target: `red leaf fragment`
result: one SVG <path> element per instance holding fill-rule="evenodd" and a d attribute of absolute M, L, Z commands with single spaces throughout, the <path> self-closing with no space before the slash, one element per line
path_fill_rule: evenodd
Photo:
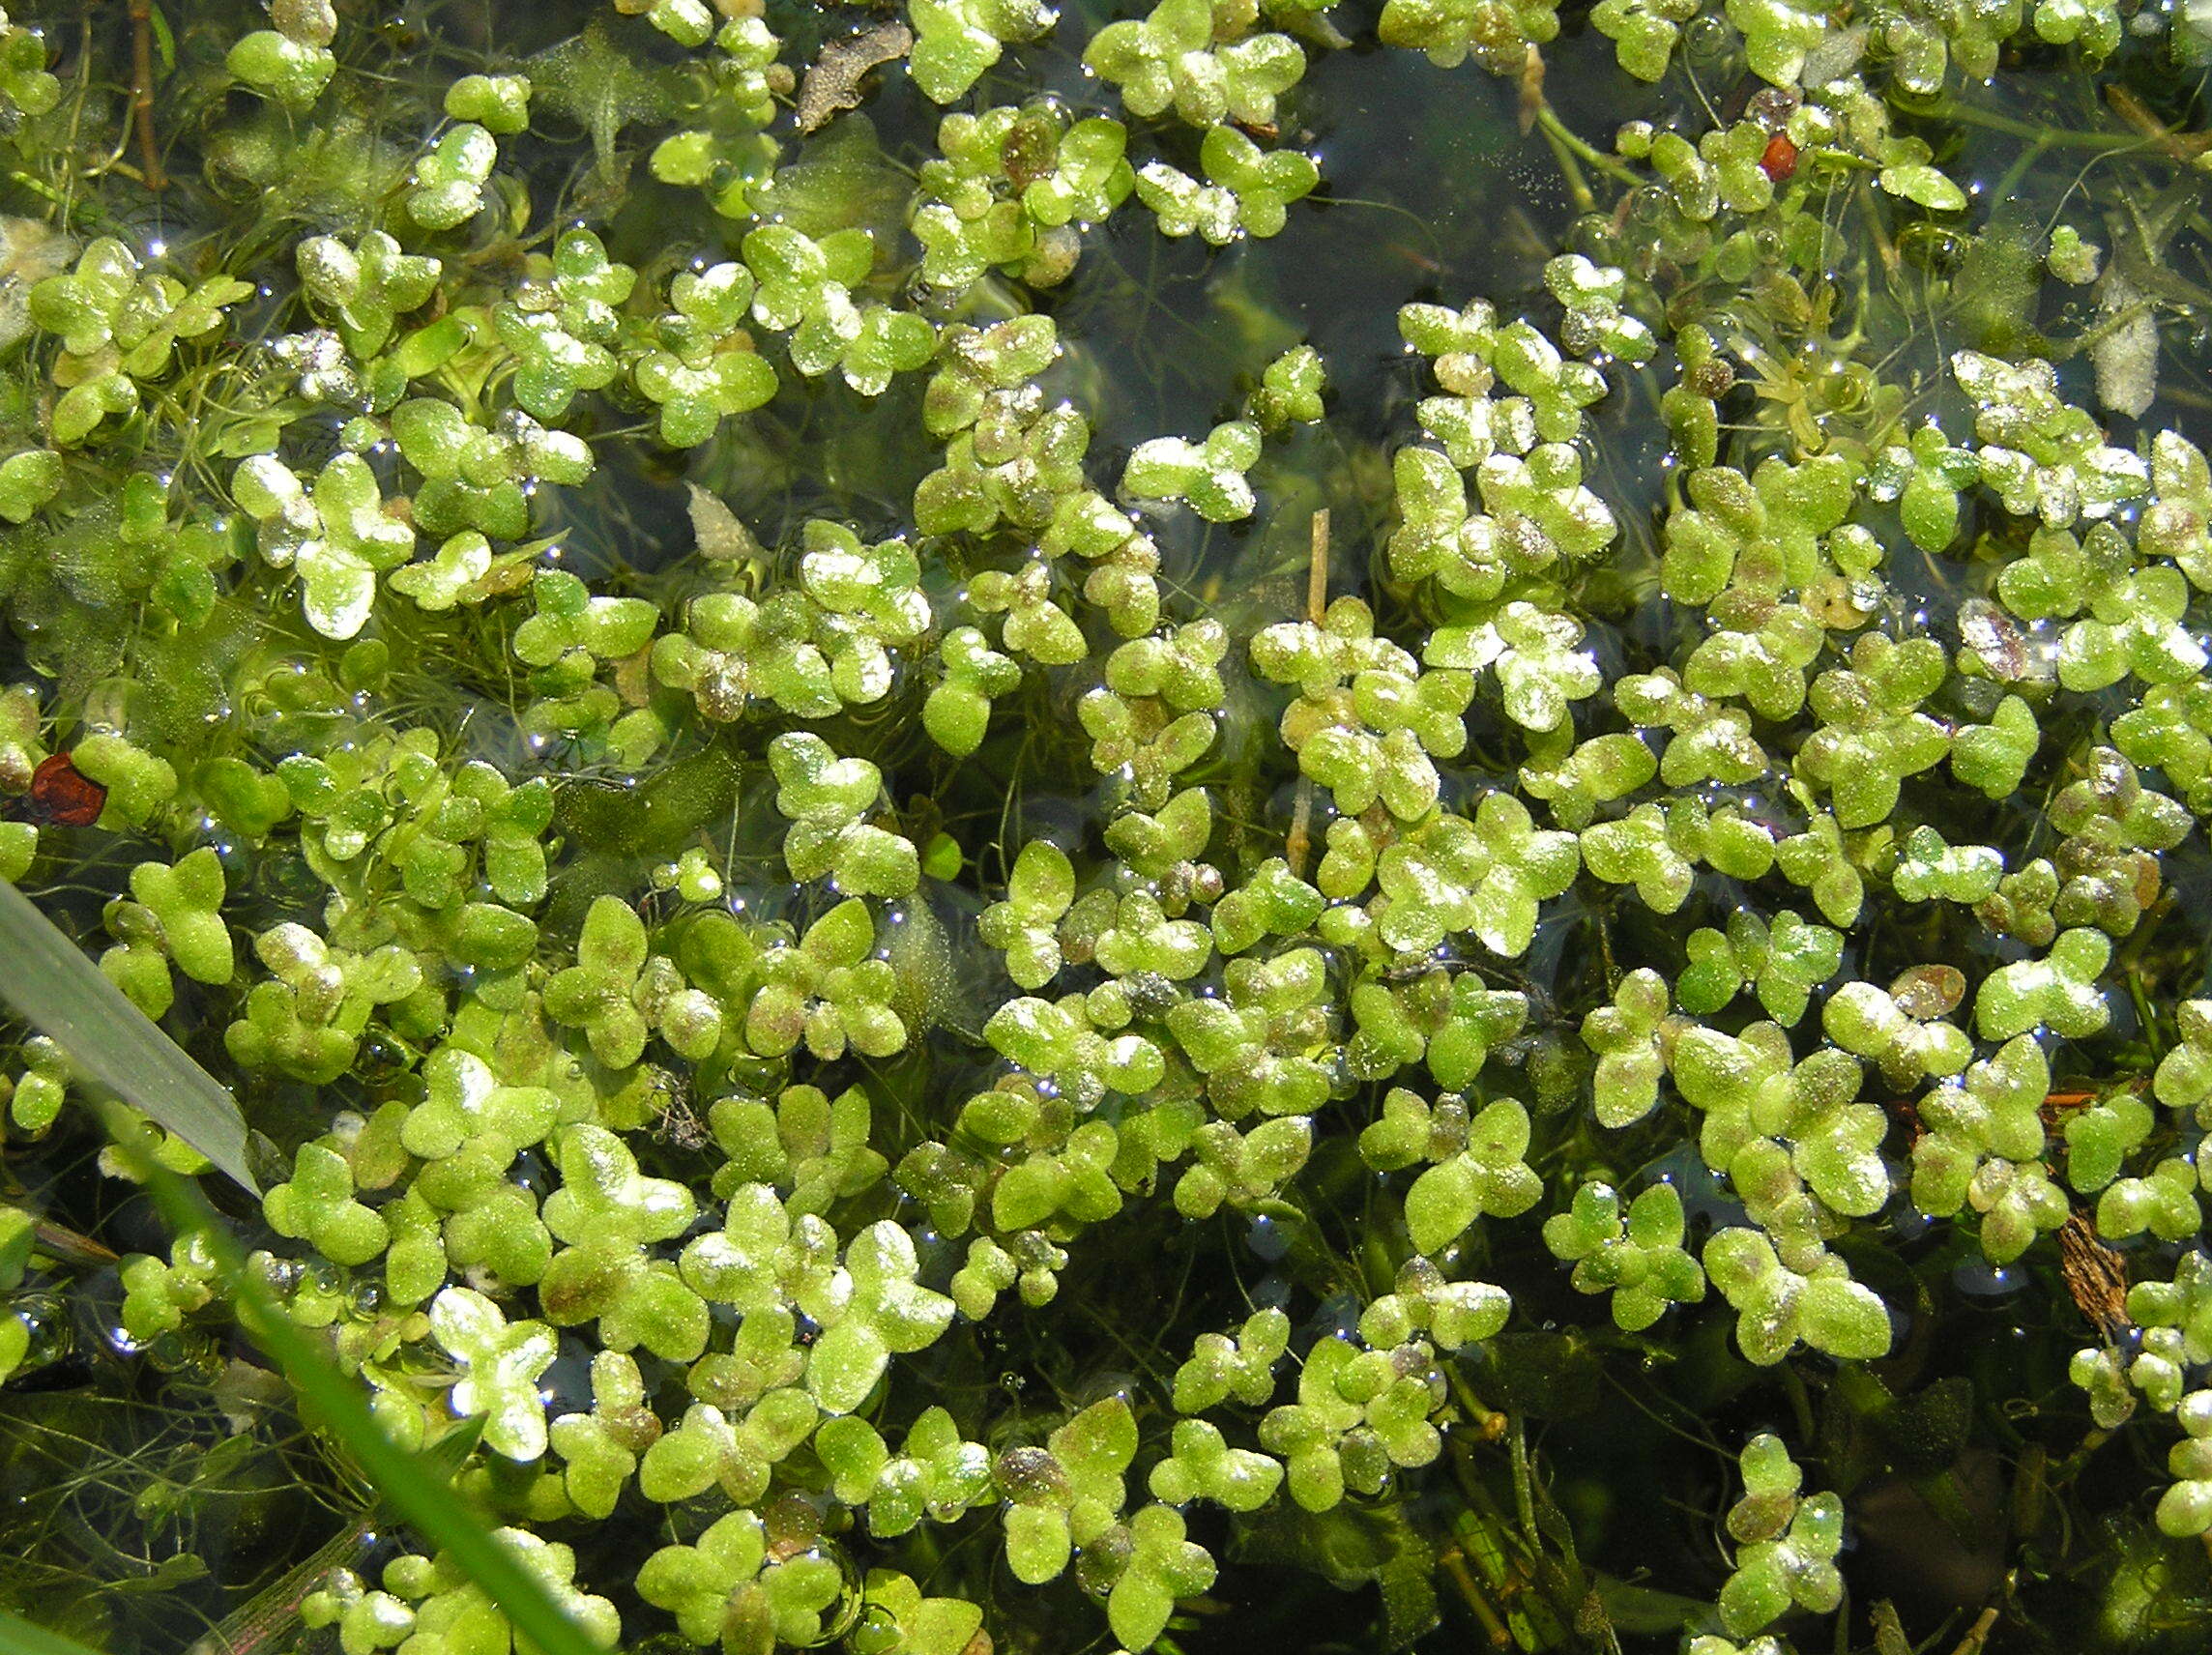
<path fill-rule="evenodd" d="M 29 793 L 20 812 L 23 819 L 42 825 L 83 827 L 95 823 L 103 810 L 108 790 L 76 769 L 69 752 L 58 752 L 42 761 L 35 769 Z"/>

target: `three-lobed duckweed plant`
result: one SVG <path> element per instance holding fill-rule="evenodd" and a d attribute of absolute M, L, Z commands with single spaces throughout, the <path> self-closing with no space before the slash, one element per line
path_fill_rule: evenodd
<path fill-rule="evenodd" d="M 237 1093 L 268 1173 L 257 1204 L 209 1185 L 260 1279 L 335 1355 L 396 1443 L 450 1453 L 455 1494 L 597 1645 L 861 1654 L 1429 1645 L 1668 1650 L 2195 1648 L 2212 1612 L 2212 1292 L 2197 1146 L 2212 1117 L 2204 829 L 2212 811 L 2212 529 L 2203 19 L 2193 5 L 1175 0 L 1119 16 L 1014 0 L 917 0 L 896 19 L 795 0 L 147 4 L 0 16 L 0 869 L 95 954 L 106 978 Z M 0 1366 L 15 1387 L 153 1388 L 240 1467 L 289 1428 L 204 1232 L 160 1237 L 121 1179 L 208 1162 L 153 1119 L 108 1147 L 61 1047 L 26 1031 L 8 1049 Z M 116 1649 L 178 1647 L 149 1582 L 218 1619 L 306 1552 L 239 1545 L 211 1581 L 169 1460 L 144 1466 L 130 1552 L 35 1501 L 12 1524 L 0 1599 Z M 264 1650 L 504 1655 L 519 1635 L 461 1559 L 353 1519 L 295 1589 L 222 1632 Z M 0 1458 L 12 1476 L 49 1412 L 25 1406 Z"/>

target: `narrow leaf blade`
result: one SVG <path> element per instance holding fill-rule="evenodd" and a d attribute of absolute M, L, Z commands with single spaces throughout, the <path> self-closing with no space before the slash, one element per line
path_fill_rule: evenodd
<path fill-rule="evenodd" d="M 259 1193 L 247 1159 L 247 1127 L 234 1098 L 147 1018 L 97 968 L 91 960 L 16 887 L 0 881 L 0 944 L 10 963 L 0 974 L 0 994 L 14 1010 L 57 1042 L 80 1071 L 183 1139 L 248 1192 Z"/>

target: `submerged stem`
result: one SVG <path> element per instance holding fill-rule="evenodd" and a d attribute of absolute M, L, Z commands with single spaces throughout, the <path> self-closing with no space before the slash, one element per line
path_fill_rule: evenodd
<path fill-rule="evenodd" d="M 186 1655 L 251 1655 L 273 1645 L 297 1626 L 302 1604 L 331 1571 L 357 1561 L 364 1545 L 372 1538 L 380 1517 L 374 1507 L 358 1515 L 315 1552 L 252 1597 L 186 1649 Z"/>
<path fill-rule="evenodd" d="M 1329 510 L 1324 508 L 1315 510 L 1311 522 L 1307 598 L 1307 619 L 1317 627 L 1323 624 L 1325 613 L 1329 549 Z M 1286 859 L 1294 876 L 1302 879 L 1310 843 L 1310 820 L 1313 798 L 1312 779 L 1300 773 L 1293 820 L 1286 841 Z"/>
<path fill-rule="evenodd" d="M 1645 181 L 1616 157 L 1597 149 L 1572 131 L 1547 102 L 1536 113 L 1535 124 L 1557 150 L 1562 150 L 1616 182 L 1630 188 L 1640 187 Z M 1577 181 L 1570 176 L 1570 188 Z"/>

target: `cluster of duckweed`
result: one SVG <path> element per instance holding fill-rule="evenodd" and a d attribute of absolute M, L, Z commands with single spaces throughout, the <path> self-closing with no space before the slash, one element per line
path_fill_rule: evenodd
<path fill-rule="evenodd" d="M 453 1485 L 599 1644 L 887 1654 L 1355 1642 L 1774 1655 L 1790 1647 L 2152 1648 L 2203 1636 L 2212 1495 L 2212 1289 L 2197 1147 L 2212 1114 L 2202 828 L 2212 809 L 2212 473 L 2190 428 L 2207 404 L 2199 20 L 2184 6 L 1706 4 L 1173 0 L 1119 19 L 1015 0 L 917 0 L 900 20 L 757 0 L 400 9 L 283 0 L 1 18 L 0 520 L 9 685 L 0 695 L 0 870 L 76 934 L 113 983 L 239 1094 L 268 1168 L 259 1204 L 219 1197 L 293 1318 L 322 1335 L 400 1444 L 460 1452 Z M 282 1401 L 248 1358 L 205 1240 L 159 1238 L 50 1040 L 9 1047 L 0 1367 L 22 1387 L 158 1384 L 229 1423 L 219 1469 L 144 1458 L 135 1558 L 44 1511 L 0 1596 L 34 1611 L 55 1555 L 95 1582 L 71 1625 L 135 1649 L 175 1645 L 132 1595 L 191 1583 L 190 1487 L 242 1467 L 266 1524 Z M 1382 45 L 1427 54 L 1436 113 L 1541 155 L 1572 210 L 1515 281 L 1435 270 L 1267 311 L 1308 239 L 1375 205 L 1331 186 Z M 258 1648 L 502 1655 L 508 1622 L 453 1559 L 366 1535 L 366 1506 Z M 1159 260 L 1210 307 L 1212 334 L 1149 391 L 1116 384 L 1174 299 Z M 237 1610 L 265 1553 L 241 1542 L 199 1611 Z M 0 1480 L 40 1464 L 40 1408 L 1 1431 Z M 196 1174 L 194 1147 L 142 1120 L 136 1147 Z"/>

